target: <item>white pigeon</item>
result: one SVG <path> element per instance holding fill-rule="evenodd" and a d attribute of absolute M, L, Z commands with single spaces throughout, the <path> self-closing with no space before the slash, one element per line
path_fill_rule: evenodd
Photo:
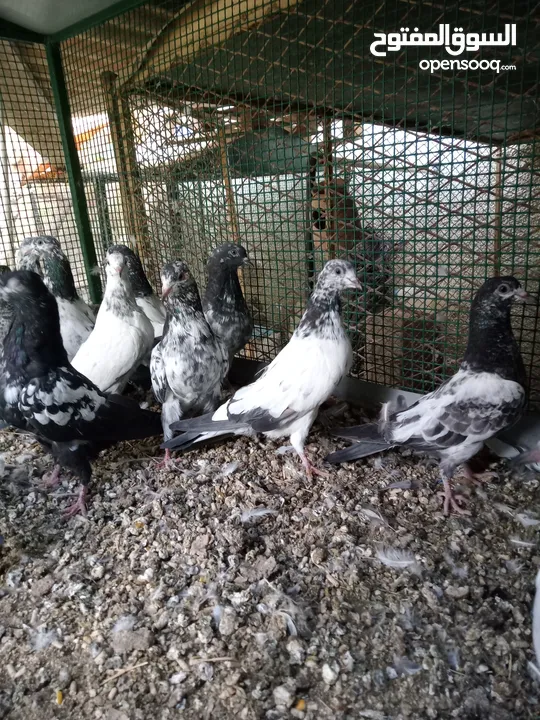
<path fill-rule="evenodd" d="M 103 392 L 114 393 L 121 393 L 132 374 L 141 363 L 148 362 L 154 339 L 154 330 L 151 323 L 135 302 L 135 298 L 130 284 L 125 257 L 121 253 L 108 251 L 106 258 L 106 286 L 103 300 L 98 313 L 94 329 L 72 361 L 73 367 L 90 380 Z"/>
<path fill-rule="evenodd" d="M 32 270 L 41 276 L 46 286 L 54 296 L 58 306 L 62 339 L 69 359 L 73 359 L 82 344 L 89 336 L 93 329 L 95 321 L 95 314 L 91 309 L 78 295 L 69 262 L 58 241 L 52 236 L 25 237 L 18 250 L 16 257 L 18 270 Z"/>
<path fill-rule="evenodd" d="M 272 439 L 287 436 L 302 462 L 308 478 L 314 474 L 325 474 L 315 468 L 305 455 L 304 447 L 307 436 L 321 405 L 332 393 L 352 364 L 352 348 L 341 322 L 340 291 L 362 288 L 351 263 L 341 260 L 328 261 L 320 275 L 302 318 L 290 341 L 254 383 L 240 389 L 211 415 L 207 415 L 174 423 L 170 428 L 174 431 L 179 430 L 184 433 L 162 445 L 167 449 L 185 449 L 221 435 L 249 435 L 261 433 Z"/>
<path fill-rule="evenodd" d="M 152 323 L 154 330 L 155 339 L 161 337 L 163 333 L 163 329 L 166 317 L 166 311 L 162 302 L 154 292 L 144 271 L 140 258 L 132 249 L 125 245 L 119 244 L 109 248 L 109 252 L 118 252 L 124 256 L 127 264 L 129 278 L 137 304 Z"/>

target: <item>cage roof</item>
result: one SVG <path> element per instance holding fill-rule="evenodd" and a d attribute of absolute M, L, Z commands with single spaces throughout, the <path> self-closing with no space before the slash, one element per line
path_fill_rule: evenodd
<path fill-rule="evenodd" d="M 81 21 L 116 4 L 119 0 L 39 0 L 0 0 L 0 18 L 9 21 L 29 30 L 43 34 L 49 34 L 58 32 L 73 24 Z"/>

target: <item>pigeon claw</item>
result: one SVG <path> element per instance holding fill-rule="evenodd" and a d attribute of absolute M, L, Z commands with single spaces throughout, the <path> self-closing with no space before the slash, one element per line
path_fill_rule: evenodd
<path fill-rule="evenodd" d="M 159 469 L 169 469 L 173 468 L 177 460 L 172 458 L 171 450 L 167 448 L 165 451 L 165 455 L 164 459 L 158 462 L 156 466 Z"/>
<path fill-rule="evenodd" d="M 450 515 L 453 512 L 459 515 L 471 515 L 470 511 L 461 506 L 467 502 L 463 496 L 454 494 L 449 480 L 445 479 L 443 481 L 444 487 L 444 491 L 442 494 L 444 499 L 443 506 L 443 511 L 446 516 Z"/>
<path fill-rule="evenodd" d="M 52 471 L 52 472 L 44 474 L 41 480 L 38 485 L 39 488 L 43 490 L 49 490 L 54 488 L 58 486 L 61 482 L 60 471 L 61 470 L 59 465 L 56 465 Z"/>
<path fill-rule="evenodd" d="M 86 502 L 87 492 L 87 488 L 83 485 L 80 490 L 76 501 L 65 510 L 64 515 L 65 519 L 70 518 L 80 514 L 85 518 L 87 514 Z"/>
<path fill-rule="evenodd" d="M 319 477 L 326 478 L 330 477 L 330 473 L 324 470 L 319 469 L 312 464 L 304 454 L 300 456 L 303 465 L 308 479 L 312 480 L 314 475 Z"/>
<path fill-rule="evenodd" d="M 498 473 L 494 471 L 487 471 L 480 473 L 474 473 L 466 463 L 463 467 L 463 473 L 465 477 L 467 482 L 472 485 L 481 486 L 483 482 L 488 482 L 498 478 Z"/>

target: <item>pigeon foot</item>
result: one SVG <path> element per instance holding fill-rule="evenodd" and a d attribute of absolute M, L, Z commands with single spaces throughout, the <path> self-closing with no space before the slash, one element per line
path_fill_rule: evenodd
<path fill-rule="evenodd" d="M 67 518 L 73 517 L 79 514 L 86 517 L 87 513 L 86 502 L 87 492 L 87 488 L 84 484 L 81 487 L 76 501 L 65 510 L 64 517 Z"/>
<path fill-rule="evenodd" d="M 312 480 L 314 475 L 319 477 L 326 478 L 330 477 L 330 473 L 324 470 L 319 469 L 310 462 L 305 454 L 301 454 L 300 457 L 306 473 L 307 479 Z"/>

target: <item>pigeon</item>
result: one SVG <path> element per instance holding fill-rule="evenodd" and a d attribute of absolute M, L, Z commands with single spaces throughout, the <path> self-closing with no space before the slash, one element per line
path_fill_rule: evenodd
<path fill-rule="evenodd" d="M 178 261 L 163 266 L 162 275 L 162 295 L 167 311 L 167 316 L 163 336 L 151 353 L 150 371 L 155 398 L 162 404 L 162 418 L 165 441 L 172 439 L 170 424 L 184 417 L 198 415 L 215 410 L 221 398 L 221 388 L 229 367 L 228 358 L 221 344 L 214 335 L 205 318 L 197 285 L 185 263 Z M 166 451 L 165 464 L 170 460 L 170 451 Z"/>
<path fill-rule="evenodd" d="M 136 302 L 140 308 L 153 325 L 155 339 L 162 336 L 166 313 L 164 305 L 156 295 L 151 286 L 144 271 L 141 261 L 138 255 L 126 245 L 119 244 L 109 248 L 108 252 L 117 252 L 124 256 L 127 266 L 127 271 Z"/>
<path fill-rule="evenodd" d="M 238 277 L 238 268 L 250 263 L 246 251 L 242 246 L 235 244 L 224 244 L 215 249 L 212 253 L 208 262 L 208 282 L 203 300 L 203 310 L 208 323 L 214 334 L 223 345 L 231 364 L 235 355 L 242 350 L 251 336 L 253 324 L 249 310 L 245 301 Z"/>
<path fill-rule="evenodd" d="M 2 346 L 3 341 L 7 334 L 13 318 L 13 312 L 9 303 L 0 301 L 0 349 Z M 4 265 L 0 265 L 0 275 L 11 271 L 9 267 Z M 0 359 L 0 367 L 1 365 L 1 358 Z M 1 350 L 0 355 L 1 356 Z"/>
<path fill-rule="evenodd" d="M 352 264 L 343 260 L 328 261 L 320 274 L 303 316 L 290 341 L 255 382 L 240 389 L 212 415 L 208 414 L 191 420 L 182 420 L 173 424 L 170 430 L 184 433 L 163 444 L 168 449 L 185 449 L 220 436 L 263 434 L 271 439 L 287 436 L 301 460 L 307 476 L 311 479 L 314 474 L 327 475 L 312 465 L 304 451 L 306 438 L 320 406 L 332 393 L 352 364 L 352 348 L 341 322 L 341 308 L 340 293 L 347 289 L 362 289 Z"/>
<path fill-rule="evenodd" d="M 17 268 L 35 271 L 42 277 L 46 285 L 56 299 L 59 311 L 62 337 L 70 362 L 75 356 L 83 342 L 87 339 L 93 329 L 95 321 L 95 314 L 91 309 L 78 295 L 69 261 L 57 240 L 50 236 L 25 237 L 18 250 L 17 255 Z"/>
<path fill-rule="evenodd" d="M 450 482 L 458 466 L 470 460 L 482 447 L 485 441 L 519 420 L 526 402 L 525 371 L 519 348 L 512 332 L 510 310 L 513 301 L 534 302 L 514 277 L 498 277 L 487 280 L 477 292 L 471 305 L 468 346 L 458 372 L 433 392 L 423 397 L 407 409 L 404 402 L 383 405 L 378 424 L 367 424 L 337 431 L 335 435 L 358 441 L 347 448 L 332 453 L 326 458 L 329 463 L 349 462 L 397 446 L 405 446 L 434 455 L 439 459 L 441 475 L 444 486 L 444 512 L 468 512 L 460 506 L 464 498 L 454 497 Z M 472 480 L 473 474 L 466 465 L 467 473 Z"/>
<path fill-rule="evenodd" d="M 148 363 L 154 340 L 154 329 L 150 321 L 136 303 L 130 283 L 127 263 L 124 254 L 109 250 L 106 257 L 106 270 L 107 280 L 103 300 L 98 313 L 94 329 L 72 360 L 73 367 L 96 385 L 102 392 L 121 393 L 134 372 L 142 362 Z"/>
<path fill-rule="evenodd" d="M 4 342 L 4 362 L 7 377 L 18 382 L 8 383 L 0 394 L 0 400 L 5 408 L 5 396 L 18 411 L 15 425 L 31 431 L 49 451 L 60 465 L 73 471 L 80 479 L 82 483 L 78 498 L 67 514 L 85 513 L 87 488 L 91 478 L 91 462 L 102 451 L 121 441 L 140 439 L 160 434 L 161 422 L 159 413 L 141 409 L 137 403 L 126 398 L 102 393 L 95 385 L 70 365 L 61 337 L 58 308 L 54 298 L 38 275 L 31 271 L 19 271 L 0 275 L 0 300 L 10 304 L 14 313 L 13 323 Z"/>

